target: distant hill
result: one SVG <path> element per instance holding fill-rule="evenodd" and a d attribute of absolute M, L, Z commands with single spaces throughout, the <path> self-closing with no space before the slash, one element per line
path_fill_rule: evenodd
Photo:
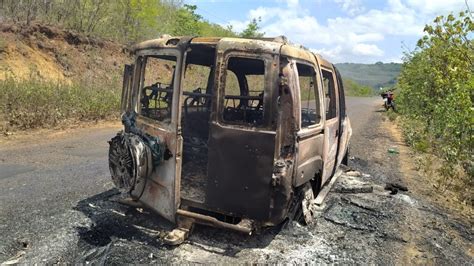
<path fill-rule="evenodd" d="M 378 90 L 381 87 L 388 87 L 393 86 L 396 82 L 396 78 L 399 74 L 401 70 L 401 64 L 395 63 L 384 63 L 378 62 L 374 64 L 341 63 L 335 66 L 340 70 L 341 74 L 344 79 L 350 79 L 362 85 L 371 86 L 374 90 Z"/>

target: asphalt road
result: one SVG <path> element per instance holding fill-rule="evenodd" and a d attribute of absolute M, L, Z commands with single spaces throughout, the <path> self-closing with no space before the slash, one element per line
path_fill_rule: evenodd
<path fill-rule="evenodd" d="M 249 240 L 224 230 L 204 228 L 198 229 L 188 244 L 172 250 L 164 247 L 158 239 L 162 229 L 170 229 L 171 225 L 145 210 L 137 209 L 132 210 L 104 199 L 116 194 L 110 179 L 107 159 L 108 145 L 107 141 L 120 129 L 119 124 L 81 128 L 57 133 L 33 134 L 15 140 L 0 142 L 0 262 L 8 260 L 16 260 L 21 263 L 62 262 L 80 262 L 91 261 L 112 263 L 117 262 L 206 262 L 220 260 L 224 262 L 267 262 L 272 260 L 262 255 L 262 250 L 270 249 L 272 254 L 274 245 L 282 245 L 279 241 L 297 243 L 298 234 L 313 234 L 295 227 L 294 231 L 274 232 Z M 380 103 L 379 98 L 347 98 L 347 108 L 353 129 L 353 142 L 355 146 L 351 154 L 358 160 L 355 164 L 362 167 L 368 167 L 364 160 L 370 160 L 365 146 L 366 140 L 374 129 L 374 117 Z M 346 262 L 386 262 L 391 251 L 395 255 L 397 251 L 393 248 L 378 261 L 378 247 L 370 247 L 374 243 L 366 243 L 368 257 L 355 257 Z M 328 250 L 312 250 L 312 256 L 324 262 L 338 261 L 329 252 Z M 301 244 L 306 250 L 300 254 L 306 254 L 309 245 L 322 247 L 326 240 L 316 239 Z M 285 261 L 291 261 L 291 254 L 280 251 Z M 312 259 L 306 257 L 296 262 L 304 262 Z M 329 226 L 334 230 L 334 223 L 328 222 Z M 332 248 L 335 253 L 345 252 Z M 322 233 L 323 223 L 317 231 Z M 282 262 L 277 257 L 272 256 L 278 262 Z"/>

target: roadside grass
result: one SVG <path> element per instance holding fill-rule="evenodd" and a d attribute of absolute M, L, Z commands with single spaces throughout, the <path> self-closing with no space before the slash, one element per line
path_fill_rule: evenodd
<path fill-rule="evenodd" d="M 120 100 L 120 88 L 111 84 L 87 84 L 83 83 L 63 84 L 33 79 L 25 81 L 20 81 L 10 78 L 0 82 L 0 132 L 59 126 L 82 121 L 92 121 L 110 118 L 118 114 Z"/>
<path fill-rule="evenodd" d="M 430 180 L 438 192 L 445 193 L 452 196 L 455 200 L 463 205 L 474 206 L 474 197 L 471 190 L 474 184 L 472 177 L 472 165 L 470 171 L 466 171 L 467 167 L 460 164 L 453 165 L 451 175 L 447 175 L 442 171 L 446 163 L 433 147 L 432 144 L 435 140 L 428 134 L 424 134 L 419 130 L 422 126 L 419 121 L 410 119 L 399 113 L 397 113 L 390 109 L 385 114 L 389 121 L 397 125 L 401 130 L 404 140 L 414 153 L 415 159 L 416 170 L 421 172 L 425 176 L 430 177 Z"/>
<path fill-rule="evenodd" d="M 398 116 L 398 114 L 396 112 L 391 109 L 389 109 L 386 113 L 386 114 L 390 121 L 395 122 Z"/>

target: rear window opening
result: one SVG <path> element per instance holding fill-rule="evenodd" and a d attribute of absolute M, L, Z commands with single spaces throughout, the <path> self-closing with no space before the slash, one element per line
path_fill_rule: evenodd
<path fill-rule="evenodd" d="M 176 57 L 172 56 L 166 56 L 147 56 L 145 59 L 145 69 L 140 96 L 140 114 L 146 117 L 162 122 L 167 123 L 171 123 L 171 109 L 173 97 L 173 90 L 175 77 Z"/>
<path fill-rule="evenodd" d="M 223 109 L 222 114 L 223 121 L 229 124 L 234 124 L 252 126 L 258 127 L 263 125 L 264 121 L 264 98 L 265 76 L 265 66 L 264 61 L 257 59 L 234 57 L 228 59 L 224 89 Z"/>
<path fill-rule="evenodd" d="M 299 80 L 300 96 L 301 118 L 301 128 L 307 128 L 319 124 L 321 120 L 320 107 L 319 101 L 320 99 L 317 86 L 316 77 L 316 73 L 313 67 L 305 64 L 297 63 L 297 67 Z"/>

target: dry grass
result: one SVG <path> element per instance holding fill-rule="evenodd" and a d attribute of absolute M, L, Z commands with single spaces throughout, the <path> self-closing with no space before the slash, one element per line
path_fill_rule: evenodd
<path fill-rule="evenodd" d="M 4 132 L 10 131 L 49 127 L 81 121 L 91 121 L 108 118 L 118 114 L 120 95 L 120 89 L 110 84 L 64 84 L 41 81 L 33 79 L 28 81 L 17 81 L 13 79 L 8 79 L 0 82 L 0 120 L 0 131 Z"/>

